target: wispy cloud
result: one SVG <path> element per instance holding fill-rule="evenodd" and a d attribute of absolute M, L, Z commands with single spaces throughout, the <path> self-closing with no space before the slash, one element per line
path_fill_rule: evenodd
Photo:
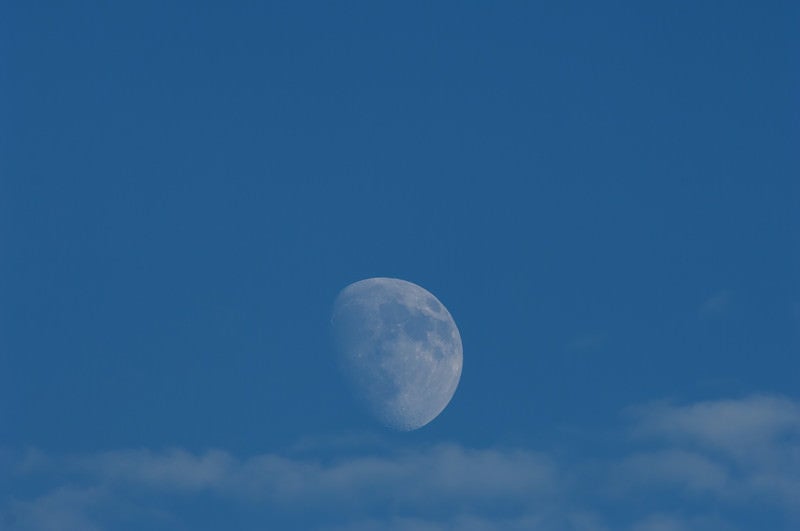
<path fill-rule="evenodd" d="M 577 335 L 567 342 L 565 348 L 569 351 L 590 351 L 595 350 L 603 346 L 607 339 L 607 334 L 600 332 L 594 332 L 578 335 Z"/>
<path fill-rule="evenodd" d="M 798 523 L 795 507 L 800 506 L 800 405 L 790 399 L 771 396 L 753 396 L 740 399 L 711 401 L 680 405 L 661 403 L 640 406 L 629 411 L 628 425 L 617 428 L 631 435 L 616 457 L 591 458 L 589 454 L 557 458 L 531 449 L 469 449 L 455 443 L 361 454 L 274 453 L 241 458 L 220 450 L 195 453 L 184 450 L 121 450 L 89 455 L 53 457 L 30 451 L 14 472 L 29 485 L 1 504 L 3 529 L 22 531 L 118 529 L 116 508 L 124 507 L 129 521 L 189 521 L 197 516 L 183 514 L 186 505 L 168 500 L 215 500 L 219 504 L 248 508 L 262 527 L 276 521 L 303 522 L 304 528 L 349 530 L 504 529 L 599 531 L 618 528 L 633 531 L 713 530 L 736 529 L 737 516 L 742 510 L 770 511 L 779 522 Z M 675 504 L 685 506 L 687 513 L 675 514 Z"/>
<path fill-rule="evenodd" d="M 736 528 L 723 521 L 718 516 L 685 517 L 677 515 L 665 514 L 654 514 L 646 517 L 632 526 L 631 531 L 695 531 L 699 530 L 708 531 L 731 531 Z"/>
<path fill-rule="evenodd" d="M 758 498 L 792 512 L 800 512 L 800 409 L 800 404 L 787 398 L 757 395 L 740 399 L 708 401 L 684 405 L 655 404 L 633 409 L 637 419 L 633 430 L 639 437 L 670 449 L 637 459 L 650 461 L 650 466 L 639 467 L 649 471 L 653 480 L 670 481 L 690 487 L 712 491 L 721 497 L 737 499 L 739 503 Z M 668 456 L 672 456 L 672 466 L 664 466 L 670 460 Z"/>
<path fill-rule="evenodd" d="M 88 485 L 120 495 L 145 492 L 155 496 L 186 495 L 212 495 L 222 499 L 259 505 L 282 513 L 299 514 L 309 511 L 335 516 L 342 513 L 369 516 L 386 512 L 408 514 L 419 518 L 502 512 L 513 515 L 518 519 L 534 504 L 557 499 L 563 490 L 556 464 L 544 454 L 527 450 L 470 449 L 450 443 L 395 452 L 378 456 L 350 457 L 325 461 L 311 458 L 293 458 L 275 454 L 263 454 L 240 460 L 226 452 L 215 450 L 196 454 L 178 448 L 159 452 L 148 450 L 122 450 L 55 460 L 38 456 L 26 460 L 17 472 L 29 476 L 55 474 L 62 483 Z M 53 501 L 63 499 L 57 489 L 32 500 L 12 503 L 8 509 L 16 522 L 42 522 L 37 514 L 52 514 L 56 520 L 63 516 Z M 72 519 L 87 518 L 93 506 L 107 501 L 98 497 L 72 506 Z M 43 525 L 18 529 L 50 529 Z M 411 517 L 394 521 L 402 526 Z"/>
<path fill-rule="evenodd" d="M 67 460 L 65 467 L 75 473 L 106 484 L 142 486 L 154 490 L 184 492 L 208 491 L 227 496 L 270 501 L 287 505 L 310 504 L 343 506 L 388 503 L 418 508 L 435 503 L 437 510 L 449 505 L 518 504 L 532 496 L 540 496 L 560 490 L 555 466 L 546 455 L 522 450 L 467 449 L 457 445 L 444 444 L 414 451 L 403 451 L 381 456 L 353 457 L 325 462 L 312 459 L 295 459 L 275 454 L 264 454 L 241 460 L 218 450 L 197 454 L 177 449 L 157 453 L 149 450 L 117 451 Z"/>
<path fill-rule="evenodd" d="M 620 464 L 620 471 L 624 480 L 637 488 L 646 487 L 651 487 L 658 484 L 664 484 L 687 490 L 693 494 L 702 492 L 725 493 L 729 487 L 729 474 L 726 467 L 702 455 L 681 450 L 670 449 L 658 451 L 637 453 L 622 460 Z"/>
<path fill-rule="evenodd" d="M 639 435 L 678 443 L 693 443 L 706 448 L 718 450 L 742 458 L 757 457 L 768 448 L 788 438 L 796 441 L 800 435 L 800 404 L 786 398 L 754 395 L 743 399 L 707 401 L 684 405 L 674 405 L 659 403 L 631 409 L 636 419 L 636 430 Z"/>
<path fill-rule="evenodd" d="M 4 524 L 3 529 L 8 529 L 24 531 L 97 531 L 101 529 L 95 521 L 92 515 L 92 510 L 104 501 L 106 494 L 101 487 L 80 488 L 68 486 L 59 486 L 35 499 L 22 501 L 12 500 L 6 513 L 0 523 Z"/>
<path fill-rule="evenodd" d="M 720 290 L 709 297 L 701 304 L 698 313 L 701 318 L 712 318 L 722 316 L 730 310 L 733 302 L 733 293 L 729 290 Z"/>

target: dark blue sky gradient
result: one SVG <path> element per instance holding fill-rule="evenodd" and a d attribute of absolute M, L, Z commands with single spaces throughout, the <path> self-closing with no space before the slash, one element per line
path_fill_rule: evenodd
<path fill-rule="evenodd" d="M 337 3 L 87 2 L 18 2 L 0 9 L 0 446 L 59 452 L 92 452 L 121 447 L 223 448 L 243 454 L 285 447 L 304 437 L 376 428 L 351 402 L 335 372 L 327 327 L 333 298 L 346 284 L 372 276 L 401 277 L 431 290 L 448 308 L 462 331 L 465 361 L 461 385 L 447 410 L 424 430 L 396 436 L 402 444 L 448 440 L 479 447 L 501 444 L 567 447 L 574 442 L 563 426 L 604 426 L 628 405 L 666 398 L 690 401 L 767 392 L 800 399 L 800 148 L 800 13 L 796 2 L 684 2 L 663 4 L 628 2 L 535 2 Z"/>

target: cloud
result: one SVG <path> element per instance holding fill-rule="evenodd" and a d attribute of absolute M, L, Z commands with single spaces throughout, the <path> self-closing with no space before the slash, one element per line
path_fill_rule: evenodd
<path fill-rule="evenodd" d="M 698 530 L 707 531 L 730 531 L 734 529 L 731 525 L 721 520 L 715 516 L 709 516 L 690 518 L 667 514 L 653 514 L 637 522 L 631 527 L 631 531 L 694 531 Z"/>
<path fill-rule="evenodd" d="M 681 406 L 674 406 L 666 404 L 655 404 L 633 410 L 638 419 L 636 428 L 641 435 L 681 442 L 696 443 L 701 446 L 719 450 L 741 457 L 772 445 L 786 437 L 796 440 L 800 434 L 800 405 L 786 398 L 767 396 L 752 396 L 745 399 L 709 401 Z"/>
<path fill-rule="evenodd" d="M 691 531 L 691 529 L 682 519 L 663 515 L 652 515 L 637 523 L 632 527 L 632 531 Z"/>
<path fill-rule="evenodd" d="M 178 449 L 156 452 L 145 450 L 107 452 L 69 460 L 65 468 L 103 484 L 132 485 L 161 491 L 192 492 L 206 491 L 231 497 L 270 501 L 288 506 L 312 502 L 321 505 L 386 504 L 419 507 L 434 503 L 437 508 L 450 505 L 521 504 L 531 496 L 543 496 L 559 490 L 557 471 L 552 461 L 543 454 L 522 450 L 467 449 L 457 445 L 443 444 L 427 448 L 378 456 L 352 457 L 326 462 L 285 457 L 277 454 L 264 454 L 241 460 L 225 452 L 217 450 L 194 454 Z"/>
<path fill-rule="evenodd" d="M 483 513 L 509 514 L 518 519 L 536 503 L 557 499 L 562 489 L 556 465 L 549 457 L 537 452 L 514 449 L 469 449 L 451 443 L 372 456 L 348 457 L 324 461 L 308 457 L 292 458 L 277 454 L 264 454 L 241 459 L 221 450 L 193 453 L 180 449 L 171 449 L 159 452 L 145 449 L 112 451 L 83 456 L 46 459 L 39 454 L 33 459 L 26 459 L 17 472 L 26 476 L 55 475 L 65 484 L 86 485 L 135 500 L 153 496 L 210 496 L 233 502 L 265 507 L 277 513 L 299 515 L 311 510 L 318 515 L 354 514 L 369 517 L 386 512 L 412 515 L 416 518 L 394 519 L 397 526 L 429 517 L 436 518 L 429 525 L 438 525 L 457 516 L 476 527 Z M 51 514 L 55 520 L 62 518 L 61 505 L 54 505 L 51 499 L 62 499 L 57 490 L 29 501 L 12 503 L 8 510 L 15 521 L 42 522 L 36 515 Z M 98 498 L 74 505 L 74 514 L 89 518 L 95 507 L 108 501 Z M 50 529 L 46 526 L 24 527 L 20 526 L 11 529 Z"/>
<path fill-rule="evenodd" d="M 639 439 L 660 445 L 662 449 L 652 453 L 633 456 L 626 460 L 627 470 L 635 477 L 646 476 L 649 483 L 670 483 L 681 488 L 712 493 L 721 499 L 735 500 L 739 503 L 751 502 L 756 498 L 780 507 L 787 512 L 796 513 L 800 507 L 800 404 L 784 397 L 756 395 L 744 398 L 700 402 L 686 405 L 653 404 L 632 409 L 635 420 L 633 431 Z"/>
<path fill-rule="evenodd" d="M 443 530 L 520 529 L 550 531 L 652 531 L 737 529 L 733 524 L 744 512 L 767 512 L 776 523 L 770 529 L 788 529 L 800 520 L 795 508 L 800 506 L 800 405 L 790 399 L 772 396 L 750 397 L 683 404 L 653 403 L 628 410 L 628 423 L 616 429 L 629 434 L 614 457 L 593 457 L 591 447 L 579 455 L 558 457 L 526 448 L 467 448 L 454 443 L 392 450 L 385 446 L 353 452 L 319 452 L 316 445 L 303 444 L 303 453 L 268 453 L 241 458 L 222 450 L 205 451 L 130 449 L 75 456 L 52 456 L 30 451 L 19 458 L 14 472 L 25 486 L 0 504 L 0 527 L 11 531 L 88 530 L 118 529 L 121 513 L 133 527 L 154 529 L 156 520 L 168 528 L 203 529 L 202 515 L 187 511 L 187 500 L 234 514 L 244 511 L 252 517 L 252 529 L 296 527 L 337 530 Z"/>
<path fill-rule="evenodd" d="M 731 291 L 727 290 L 721 290 L 709 297 L 703 302 L 698 311 L 700 318 L 712 318 L 720 316 L 724 314 L 730 310 L 733 302 L 733 295 Z"/>
<path fill-rule="evenodd" d="M 231 455 L 221 451 L 211 451 L 198 455 L 179 449 L 174 449 L 159 453 L 148 450 L 127 450 L 106 452 L 90 456 L 71 459 L 68 468 L 86 473 L 104 481 L 132 483 L 158 489 L 191 491 L 218 486 L 228 478 L 235 463 Z"/>
<path fill-rule="evenodd" d="M 31 501 L 14 501 L 0 524 L 4 523 L 4 529 L 10 529 L 22 531 L 100 531 L 91 515 L 91 510 L 103 501 L 105 494 L 99 487 L 81 488 L 69 486 L 59 486 L 50 492 Z"/>
<path fill-rule="evenodd" d="M 720 494 L 724 494 L 729 487 L 730 480 L 728 471 L 726 467 L 704 456 L 689 452 L 673 449 L 661 451 L 635 454 L 623 460 L 621 464 L 620 471 L 629 483 L 638 486 L 653 486 L 659 484 L 670 485 L 696 493 L 708 492 Z"/>
<path fill-rule="evenodd" d="M 600 332 L 596 332 L 574 336 L 566 345 L 566 350 L 571 351 L 588 351 L 595 350 L 602 346 L 607 341 L 607 334 Z"/>
<path fill-rule="evenodd" d="M 506 531 L 533 531 L 547 529 L 539 519 L 533 516 L 526 516 L 508 519 L 504 518 L 490 519 L 469 515 L 459 515 L 449 521 L 437 521 L 412 518 L 391 518 L 387 520 L 367 520 L 344 524 L 339 526 L 324 528 L 324 531 L 452 531 L 493 531 L 497 529 L 502 529 Z"/>

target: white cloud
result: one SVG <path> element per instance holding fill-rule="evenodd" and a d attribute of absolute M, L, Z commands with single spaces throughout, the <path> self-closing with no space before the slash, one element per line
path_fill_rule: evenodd
<path fill-rule="evenodd" d="M 695 531 L 699 530 L 706 531 L 733 531 L 735 528 L 729 523 L 723 521 L 714 515 L 689 518 L 667 514 L 658 513 L 648 516 L 632 525 L 631 531 Z"/>
<path fill-rule="evenodd" d="M 701 402 L 687 405 L 654 404 L 633 409 L 636 423 L 633 431 L 643 439 L 661 446 L 662 450 L 629 458 L 626 462 L 633 477 L 646 476 L 649 483 L 670 483 L 697 491 L 712 492 L 722 499 L 735 500 L 739 503 L 752 503 L 756 498 L 791 513 L 800 512 L 800 410 L 800 404 L 783 397 L 757 395 L 744 398 Z"/>
<path fill-rule="evenodd" d="M 430 504 L 441 506 L 496 504 L 521 505 L 532 497 L 540 497 L 559 491 L 558 476 L 554 463 L 541 453 L 520 450 L 467 449 L 457 445 L 446 444 L 380 456 L 352 457 L 326 462 L 305 458 L 290 458 L 275 454 L 264 454 L 241 460 L 225 452 L 216 450 L 198 454 L 176 449 L 160 452 L 144 450 L 110 452 L 68 460 L 65 468 L 106 484 L 131 485 L 155 490 L 184 492 L 209 491 L 225 496 L 270 500 L 284 505 L 316 503 L 322 506 L 391 502 L 395 505 L 421 507 Z"/>
<path fill-rule="evenodd" d="M 231 470 L 236 464 L 231 456 L 221 451 L 210 451 L 198 456 L 178 448 L 159 453 L 148 450 L 127 450 L 106 452 L 95 455 L 70 460 L 71 468 L 81 471 L 105 480 L 137 484 L 160 489 L 179 490 L 196 490 L 214 487 L 227 480 Z"/>
<path fill-rule="evenodd" d="M 786 398 L 767 396 L 751 396 L 744 399 L 708 401 L 682 406 L 655 404 L 638 409 L 638 423 L 636 429 L 640 435 L 680 442 L 688 442 L 729 453 L 738 458 L 747 458 L 750 453 L 761 451 L 787 437 L 797 439 L 800 434 L 800 405 Z"/>
<path fill-rule="evenodd" d="M 16 474 L 38 488 L 15 492 L 15 498 L 0 502 L 0 524 L 11 531 L 86 530 L 114 529 L 115 511 L 107 508 L 123 506 L 138 518 L 164 517 L 158 511 L 176 511 L 178 521 L 183 515 L 169 504 L 172 499 L 204 499 L 257 511 L 269 528 L 270 518 L 307 519 L 302 527 L 348 530 L 523 529 L 549 531 L 606 531 L 613 528 L 634 531 L 681 531 L 685 529 L 730 529 L 723 520 L 735 521 L 741 510 L 767 511 L 777 519 L 796 524 L 800 515 L 794 512 L 800 505 L 800 405 L 786 398 L 754 396 L 736 400 L 717 400 L 684 405 L 652 404 L 635 409 L 629 431 L 635 435 L 621 447 L 617 458 L 592 459 L 590 447 L 583 454 L 560 459 L 529 449 L 470 449 L 453 443 L 391 451 L 384 446 L 369 453 L 335 452 L 323 458 L 314 445 L 302 455 L 273 453 L 241 458 L 220 450 L 195 453 L 184 450 L 123 450 L 60 458 L 30 451 L 20 459 Z M 691 508 L 689 514 L 671 515 L 675 503 Z"/>
<path fill-rule="evenodd" d="M 99 531 L 100 529 L 92 520 L 90 509 L 103 501 L 105 494 L 100 487 L 82 488 L 71 486 L 59 486 L 44 495 L 29 501 L 14 501 L 5 519 L 5 525 L 15 531 Z"/>
<path fill-rule="evenodd" d="M 413 518 L 399 518 L 364 520 L 331 527 L 325 527 L 322 531 L 493 531 L 499 529 L 506 531 L 543 531 L 553 529 L 543 524 L 540 518 L 533 516 L 524 516 L 510 519 L 502 518 L 489 519 L 471 515 L 458 515 L 450 520 L 438 521 Z"/>
<path fill-rule="evenodd" d="M 652 515 L 633 525 L 632 531 L 692 531 L 683 520 L 674 517 L 662 515 Z"/>
<path fill-rule="evenodd" d="M 114 451 L 91 455 L 53 459 L 38 454 L 16 470 L 20 475 L 56 477 L 64 484 L 90 485 L 90 489 L 80 491 L 64 490 L 60 487 L 27 501 L 13 501 L 4 509 L 14 531 L 46 531 L 57 528 L 55 522 L 74 522 L 68 529 L 102 529 L 103 517 L 91 517 L 111 498 L 128 498 L 132 505 L 150 497 L 211 496 L 234 503 L 244 503 L 278 513 L 300 516 L 309 511 L 336 519 L 343 514 L 355 516 L 342 528 L 376 528 L 390 524 L 397 529 L 475 529 L 490 528 L 492 520 L 485 515 L 499 511 L 510 515 L 504 519 L 512 529 L 530 529 L 529 523 L 538 517 L 528 514 L 548 500 L 555 501 L 562 489 L 557 468 L 551 459 L 540 453 L 521 450 L 469 449 L 451 443 L 375 456 L 348 457 L 327 462 L 310 458 L 291 458 L 276 454 L 263 454 L 240 460 L 225 451 L 216 450 L 195 454 L 178 448 L 157 452 L 145 449 Z M 369 519 L 385 511 L 395 514 L 390 521 Z M 110 493 L 106 496 L 89 496 L 90 492 Z"/>

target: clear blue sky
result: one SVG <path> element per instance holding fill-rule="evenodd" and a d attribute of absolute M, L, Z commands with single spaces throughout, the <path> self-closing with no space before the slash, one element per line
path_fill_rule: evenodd
<path fill-rule="evenodd" d="M 23 531 L 113 529 L 500 529 L 664 531 L 796 529 L 800 519 L 800 337 L 800 8 L 796 2 L 583 2 L 346 2 L 127 2 L 6 2 L 0 9 L 0 529 Z M 327 326 L 334 297 L 346 284 L 375 275 L 402 278 L 426 287 L 446 305 L 461 329 L 465 363 L 459 389 L 443 414 L 418 432 L 386 432 L 355 407 L 335 370 Z"/>

